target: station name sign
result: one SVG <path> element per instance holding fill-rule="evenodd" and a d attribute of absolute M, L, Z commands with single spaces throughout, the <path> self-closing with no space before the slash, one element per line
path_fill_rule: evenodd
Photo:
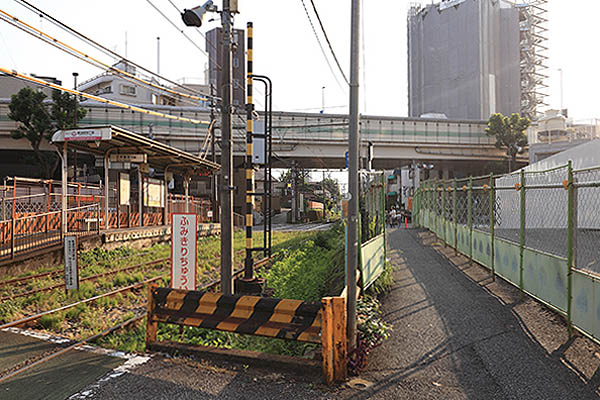
<path fill-rule="evenodd" d="M 80 129 L 64 130 L 64 141 L 86 141 L 107 140 L 111 140 L 111 133 L 110 128 L 92 128 L 88 129 Z"/>
<path fill-rule="evenodd" d="M 146 163 L 147 161 L 147 155 L 145 154 L 110 154 L 109 158 L 111 162 L 132 163 Z"/>

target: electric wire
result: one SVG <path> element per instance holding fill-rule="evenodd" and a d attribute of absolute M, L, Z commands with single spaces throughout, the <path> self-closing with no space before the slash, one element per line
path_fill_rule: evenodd
<path fill-rule="evenodd" d="M 183 31 L 162 12 L 155 7 L 149 0 L 147 0 L 166 20 L 180 32 L 191 42 L 195 44 L 192 39 L 183 33 Z M 222 66 L 213 58 L 205 51 L 200 49 L 202 53 L 206 55 L 213 63 L 217 69 L 217 70 L 222 71 Z M 196 26 L 196 30 L 200 35 L 213 49 L 217 50 L 216 46 L 213 42 L 208 40 L 204 34 Z M 179 14 L 181 12 L 180 8 L 171 0 L 167 0 Z M 245 90 L 239 82 L 233 81 L 232 84 L 240 89 Z M 264 96 L 264 92 L 257 88 L 253 89 L 258 93 Z M 255 100 L 258 105 L 263 106 L 262 102 Z M 194 46 L 197 48 L 199 46 Z"/>
<path fill-rule="evenodd" d="M 210 121 L 204 121 L 183 117 L 166 114 L 150 110 L 137 106 L 110 100 L 86 93 L 71 89 L 66 88 L 34 77 L 1 67 L 0 68 L 0 72 L 12 77 L 27 81 L 38 85 L 48 87 L 90 99 L 95 101 L 138 112 L 163 118 L 196 124 L 205 125 L 209 125 Z"/>
<path fill-rule="evenodd" d="M 3 14 L 2 16 L 2 10 L 0 10 L 0 19 L 31 35 L 36 38 L 41 40 L 64 52 L 90 64 L 99 68 L 103 69 L 103 65 L 95 62 L 93 59 L 84 57 L 77 53 L 70 50 L 70 49 L 63 47 L 56 42 L 49 39 L 43 35 L 38 35 L 35 33 L 24 27 L 19 25 L 12 20 L 7 19 Z M 140 87 L 138 81 L 130 78 L 126 76 L 119 76 L 120 78 L 126 81 L 131 83 L 137 87 Z M 196 101 L 180 98 L 179 100 L 195 106 L 200 106 Z M 163 92 L 168 92 L 162 89 L 153 88 L 156 90 L 159 90 Z M 145 84 L 141 86 L 148 87 Z"/>
<path fill-rule="evenodd" d="M 86 42 L 95 48 L 114 58 L 116 60 L 121 60 L 143 71 L 182 89 L 184 89 L 192 93 L 202 96 L 214 97 L 183 85 L 167 78 L 140 65 L 113 51 L 67 25 L 25 0 L 14 0 L 24 7 L 42 17 L 47 19 L 56 26 Z"/>
<path fill-rule="evenodd" d="M 132 74 L 105 63 L 63 42 L 28 24 L 14 16 L 0 9 L 0 19 L 37 38 L 61 50 L 95 66 L 99 68 L 113 71 L 122 76 L 140 83 L 146 86 L 169 93 L 173 95 L 179 96 L 195 100 L 209 100 L 208 98 L 196 96 L 178 92 L 155 84 L 144 80 Z"/>
<path fill-rule="evenodd" d="M 305 11 L 307 17 L 314 34 L 322 53 L 331 72 L 339 88 L 343 91 L 345 91 L 343 87 L 339 81 L 337 75 L 334 70 L 330 63 L 325 51 L 322 45 L 313 23 L 307 8 L 305 4 L 304 0 L 301 0 L 301 2 Z"/>
<path fill-rule="evenodd" d="M 347 85 L 348 83 L 349 86 L 349 82 L 340 64 L 335 52 L 333 48 L 326 32 L 323 24 L 315 5 L 314 0 L 310 0 L 313 9 L 318 21 L 321 28 L 321 30 L 325 38 L 330 50 L 339 70 L 343 77 Z"/>

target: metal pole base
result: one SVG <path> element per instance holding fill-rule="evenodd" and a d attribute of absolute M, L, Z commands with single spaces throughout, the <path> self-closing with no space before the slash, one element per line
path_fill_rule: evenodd
<path fill-rule="evenodd" d="M 235 294 L 252 295 L 262 295 L 263 291 L 265 280 L 261 278 L 246 279 L 242 278 L 238 278 L 234 280 Z"/>

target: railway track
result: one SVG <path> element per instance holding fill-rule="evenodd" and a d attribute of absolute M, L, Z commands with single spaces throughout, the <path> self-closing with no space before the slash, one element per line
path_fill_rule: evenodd
<path fill-rule="evenodd" d="M 162 259 L 156 260 L 145 263 L 142 263 L 132 266 L 109 271 L 103 273 L 97 274 L 82 278 L 79 280 L 80 282 L 91 281 L 99 279 L 108 276 L 141 268 L 141 267 L 159 265 L 168 262 L 170 258 L 164 258 Z M 62 283 L 54 285 L 47 287 L 35 289 L 28 291 L 9 295 L 0 297 L 0 301 L 10 300 L 35 294 L 60 289 L 65 287 L 65 283 L 63 281 Z"/>
<path fill-rule="evenodd" d="M 146 306 L 147 302 L 145 300 L 143 304 L 138 304 L 133 309 L 129 309 L 128 312 L 134 311 L 134 316 L 124 321 L 118 323 L 106 329 L 101 332 L 79 340 L 71 344 L 66 347 L 47 355 L 22 362 L 18 365 L 24 365 L 24 366 L 11 369 L 7 373 L 0 377 L 0 383 L 6 381 L 72 350 L 76 349 L 84 344 L 93 342 L 114 332 L 143 320 L 146 315 L 146 312 L 138 313 L 141 308 Z M 23 318 L 0 325 L 0 331 L 8 328 L 25 326 L 46 316 L 68 310 L 83 304 L 94 302 L 107 297 L 114 296 L 118 294 L 143 288 L 146 285 L 155 282 L 168 276 L 166 273 L 140 282 L 99 295 L 50 310 L 31 315 Z M 221 283 L 218 279 L 205 284 L 196 290 L 210 290 L 216 287 Z M 272 258 L 272 257 L 259 260 L 252 266 L 256 268 L 267 264 Z M 234 272 L 234 276 L 238 276 L 245 272 L 243 268 Z M 165 260 L 155 260 L 154 263 Z"/>
<path fill-rule="evenodd" d="M 58 268 L 47 272 L 6 280 L 0 281 L 0 288 L 2 288 L 9 285 L 15 287 L 27 285 L 29 282 L 37 279 L 62 277 L 64 274 L 64 268 Z M 140 253 L 126 256 L 111 261 L 114 262 L 121 262 L 135 257 L 139 257 L 143 258 L 156 252 L 153 251 L 145 251 Z M 90 267 L 90 265 L 84 265 L 82 269 L 84 271 L 86 267 Z M 107 262 L 99 264 L 107 265 Z"/>

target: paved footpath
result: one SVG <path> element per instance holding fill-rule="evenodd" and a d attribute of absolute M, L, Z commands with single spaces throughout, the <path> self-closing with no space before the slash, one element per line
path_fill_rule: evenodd
<path fill-rule="evenodd" d="M 580 336 L 570 340 L 563 320 L 531 299 L 520 300 L 519 290 L 499 279 L 492 283 L 488 271 L 479 266 L 471 266 L 463 256 L 456 257 L 453 250 L 443 248 L 431 234 L 412 229 L 391 230 L 388 237 L 389 257 L 394 266 L 395 287 L 384 299 L 385 319 L 395 327 L 392 337 L 373 353 L 367 371 L 362 377 L 374 384 L 366 390 L 349 397 L 361 399 L 597 399 L 600 382 L 600 347 Z"/>

